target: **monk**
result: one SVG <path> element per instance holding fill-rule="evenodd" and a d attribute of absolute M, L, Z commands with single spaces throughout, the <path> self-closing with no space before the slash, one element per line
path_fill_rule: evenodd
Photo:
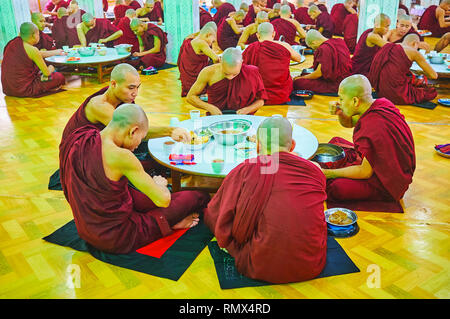
<path fill-rule="evenodd" d="M 244 18 L 243 22 L 242 22 L 244 26 L 245 27 L 255 22 L 256 16 L 261 10 L 262 12 L 262 8 L 260 4 L 260 0 L 252 0 L 252 4 L 249 7 L 249 9 Z"/>
<path fill-rule="evenodd" d="M 268 13 L 264 11 L 260 11 L 257 15 L 255 22 L 245 27 L 240 37 L 237 45 L 241 47 L 244 51 L 246 45 L 249 44 L 253 43 L 258 41 L 257 35 L 257 31 L 258 27 L 261 23 L 267 22 L 269 21 L 268 17 Z"/>
<path fill-rule="evenodd" d="M 319 31 L 324 37 L 328 38 L 332 38 L 332 37 L 334 33 L 334 24 L 332 19 L 328 12 L 322 11 L 319 7 L 315 5 L 311 5 L 309 9 L 308 8 L 308 13 L 311 18 L 315 20 L 315 29 Z"/>
<path fill-rule="evenodd" d="M 268 13 L 268 17 L 270 22 L 271 22 L 279 18 L 280 18 L 281 3 L 275 3 L 273 6 L 272 10 Z"/>
<path fill-rule="evenodd" d="M 253 65 L 257 66 L 261 75 L 267 94 L 267 99 L 264 105 L 279 105 L 290 101 L 290 97 L 293 87 L 293 81 L 289 70 L 291 60 L 301 62 L 301 55 L 292 48 L 288 43 L 274 40 L 275 34 L 274 28 L 272 24 L 268 22 L 264 22 L 259 25 L 257 31 L 257 36 L 259 41 L 252 44 L 243 52 L 243 63 L 249 65 Z"/>
<path fill-rule="evenodd" d="M 346 77 L 351 74 L 351 62 L 350 53 L 344 41 L 336 38 L 328 39 L 317 30 L 308 30 L 306 38 L 306 44 L 314 50 L 313 72 L 309 74 L 303 75 L 294 79 L 294 89 L 306 90 L 310 90 L 316 93 L 337 93 L 340 82 Z"/>
<path fill-rule="evenodd" d="M 446 47 L 450 45 L 450 32 L 448 32 L 436 43 L 435 47 L 435 51 L 439 52 L 443 51 Z"/>
<path fill-rule="evenodd" d="M 446 18 L 450 9 L 450 0 L 441 0 L 439 6 L 433 5 L 429 6 L 425 11 L 421 17 L 418 26 L 419 30 L 427 30 L 432 32 L 432 37 L 440 37 L 446 33 L 450 31 L 450 21 Z"/>
<path fill-rule="evenodd" d="M 115 18 L 113 24 L 116 25 L 119 23 L 120 19 L 124 17 L 125 15 L 126 10 L 131 9 L 133 9 L 128 5 L 126 5 L 124 0 L 116 0 L 115 5 L 113 10 Z"/>
<path fill-rule="evenodd" d="M 340 102 L 331 103 L 330 112 L 337 115 L 342 126 L 350 128 L 354 126 L 352 143 L 341 138 L 334 138 L 329 142 L 343 147 L 346 154 L 345 162 L 340 169 L 322 169 L 327 179 L 327 208 L 343 207 L 355 210 L 389 212 L 403 212 L 403 208 L 399 202 L 411 183 L 415 169 L 415 154 L 413 137 L 410 129 L 403 116 L 390 100 L 383 98 L 375 100 L 372 97 L 372 88 L 368 79 L 362 75 L 352 75 L 340 83 L 339 92 Z"/>
<path fill-rule="evenodd" d="M 292 14 L 290 6 L 286 5 L 282 5 L 280 11 L 280 18 L 273 21 L 272 23 L 276 32 L 275 40 L 280 40 L 286 42 L 291 45 L 296 45 L 300 44 L 296 41 L 297 35 L 301 39 L 306 38 L 306 32 L 301 26 L 299 22 L 291 17 Z"/>
<path fill-rule="evenodd" d="M 128 44 L 132 45 L 131 53 L 137 52 L 139 52 L 139 43 L 137 38 L 133 31 L 131 29 L 130 24 L 131 20 L 137 16 L 136 11 L 133 9 L 128 9 L 126 12 L 125 17 L 121 18 L 117 26 L 123 33 L 123 35 L 115 41 L 115 45 L 124 44 Z"/>
<path fill-rule="evenodd" d="M 410 69 L 414 61 L 421 67 L 428 79 L 437 79 L 438 75 L 428 63 L 423 55 L 418 51 L 420 40 L 419 36 L 415 34 L 411 34 L 406 36 L 401 44 L 390 43 L 385 45 L 377 54 L 373 60 L 369 74 L 369 79 L 373 87 L 378 93 L 379 97 L 385 97 L 395 104 L 413 104 L 433 100 L 437 95 L 437 89 L 421 85 L 417 86 L 414 82 Z"/>
<path fill-rule="evenodd" d="M 253 114 L 262 106 L 267 98 L 267 94 L 260 74 L 256 66 L 248 65 L 243 64 L 241 49 L 229 48 L 224 51 L 221 62 L 204 68 L 200 73 L 196 81 L 188 93 L 186 101 L 195 107 L 206 110 L 212 115 L 221 115 L 223 110 L 234 110 L 238 114 Z M 208 98 L 208 102 L 204 102 L 199 97 L 206 88 Z"/>
<path fill-rule="evenodd" d="M 213 19 L 211 15 L 208 11 L 201 7 L 199 7 L 200 11 L 200 16 L 199 14 L 200 22 L 200 29 L 203 28 L 204 25 L 206 25 L 206 23 L 213 21 Z"/>
<path fill-rule="evenodd" d="M 294 12 L 294 17 L 300 24 L 309 25 L 315 25 L 315 20 L 311 18 L 308 14 L 308 11 L 309 7 L 305 2 L 304 0 L 297 0 L 297 7 L 295 11 Z"/>
<path fill-rule="evenodd" d="M 246 2 L 242 2 L 239 8 L 239 10 L 241 10 L 245 12 L 246 14 L 249 10 L 249 6 Z"/>
<path fill-rule="evenodd" d="M 103 12 L 107 12 L 109 7 L 109 5 L 108 0 L 102 0 L 103 8 Z"/>
<path fill-rule="evenodd" d="M 277 284 L 309 280 L 317 277 L 325 266 L 327 245 L 327 227 L 324 218 L 324 208 L 326 180 L 324 175 L 314 163 L 304 159 L 293 153 L 295 142 L 292 137 L 292 126 L 286 118 L 271 117 L 263 121 L 257 131 L 257 145 L 258 157 L 246 160 L 235 168 L 227 175 L 218 191 L 211 200 L 204 212 L 204 222 L 214 234 L 220 247 L 226 249 L 235 260 L 236 269 L 242 274 L 250 278 Z"/>
<path fill-rule="evenodd" d="M 140 64 L 145 68 L 152 66 L 156 68 L 163 66 L 166 59 L 166 46 L 168 42 L 166 33 L 159 27 L 151 23 L 145 23 L 136 18 L 131 20 L 130 27 L 137 37 L 139 44 L 139 52 L 133 53 L 133 56 L 140 58 Z"/>
<path fill-rule="evenodd" d="M 352 70 L 353 74 L 361 74 L 367 76 L 369 72 L 372 61 L 377 52 L 389 41 L 383 38 L 388 33 L 391 20 L 386 14 L 381 13 L 375 17 L 374 28 L 371 28 L 363 32 L 359 38 L 352 59 Z"/>
<path fill-rule="evenodd" d="M 139 18 L 146 18 L 150 21 L 156 21 L 158 25 L 162 25 L 163 21 L 163 11 L 161 7 L 161 3 L 160 2 L 156 2 L 153 0 L 146 0 L 143 7 L 136 10 L 137 16 Z"/>
<path fill-rule="evenodd" d="M 135 10 L 137 10 L 142 7 L 141 6 L 139 2 L 135 0 L 125 0 L 125 5 L 126 5 L 130 7 Z"/>
<path fill-rule="evenodd" d="M 408 7 L 403 4 L 402 1 L 403 0 L 400 0 L 399 3 L 399 9 L 400 9 L 404 10 L 406 15 L 409 15 L 409 11 Z"/>
<path fill-rule="evenodd" d="M 33 97 L 41 95 L 45 93 L 55 91 L 65 84 L 65 78 L 61 73 L 55 72 L 55 68 L 51 65 L 47 67 L 44 58 L 56 53 L 60 55 L 65 53 L 61 50 L 57 50 L 51 53 L 45 51 L 41 51 L 35 46 L 39 41 L 39 29 L 32 23 L 26 22 L 20 25 L 20 35 L 8 42 L 4 49 L 1 67 L 1 78 L 3 93 L 8 96 L 23 97 Z"/>
<path fill-rule="evenodd" d="M 45 50 L 50 51 L 55 49 L 55 46 L 54 39 L 42 31 L 45 29 L 46 25 L 45 19 L 42 13 L 38 12 L 35 12 L 31 14 L 31 21 L 36 25 L 39 30 L 39 41 L 35 46 L 40 50 Z"/>
<path fill-rule="evenodd" d="M 347 16 L 351 14 L 355 14 L 357 13 L 355 9 L 353 8 L 354 4 L 354 0 L 345 0 L 344 3 L 338 3 L 336 4 L 332 7 L 330 15 L 334 25 L 334 35 L 341 36 L 343 36 L 344 21 Z"/>
<path fill-rule="evenodd" d="M 414 27 L 412 23 L 412 18 L 407 15 L 399 15 L 397 21 L 396 29 L 390 30 L 384 37 L 390 42 L 397 43 L 402 43 L 405 37 L 410 34 L 417 34 L 421 40 L 419 44 L 419 49 L 425 49 L 428 53 L 431 49 L 429 45 L 425 42 L 422 39 Z"/>
<path fill-rule="evenodd" d="M 68 8 L 62 8 L 58 9 L 58 18 L 54 22 L 52 29 L 52 34 L 55 40 L 57 48 L 61 48 L 66 45 L 70 47 L 80 44 L 76 27 L 81 21 L 81 17 L 86 12 L 78 7 L 78 3 L 74 0 L 72 0 Z"/>
<path fill-rule="evenodd" d="M 216 24 L 219 27 L 223 20 L 227 18 L 231 12 L 235 12 L 236 10 L 234 6 L 230 3 L 226 2 L 224 2 L 221 0 L 212 0 L 211 2 L 214 8 L 218 9 L 217 10 L 213 17 L 213 20 Z"/>
<path fill-rule="evenodd" d="M 355 50 L 357 44 L 358 28 L 358 14 L 351 14 L 347 15 L 343 23 L 343 38 L 351 54 L 353 54 Z"/>
<path fill-rule="evenodd" d="M 125 254 L 132 252 L 160 238 L 171 234 L 173 230 L 194 227 L 198 222 L 199 213 L 209 202 L 209 194 L 198 191 L 180 192 L 172 195 L 167 187 L 167 180 L 160 176 L 152 177 L 145 172 L 141 164 L 132 152 L 146 135 L 148 130 L 148 120 L 144 111 L 136 104 L 124 104 L 114 111 L 110 123 L 101 131 L 89 125 L 81 127 L 70 134 L 60 146 L 60 170 L 62 186 L 65 196 L 71 207 L 79 236 L 93 247 L 108 253 Z M 130 181 L 138 190 L 129 186 Z"/>
<path fill-rule="evenodd" d="M 212 49 L 213 43 L 216 39 L 217 34 L 214 22 L 212 22 L 207 24 L 201 29 L 199 34 L 193 38 L 186 38 L 181 46 L 177 62 L 180 74 L 180 78 L 182 86 L 182 91 L 181 96 L 186 97 L 190 89 L 195 82 L 201 70 L 209 65 L 209 58 L 213 63 L 217 63 L 221 60 L 219 58 Z"/>
<path fill-rule="evenodd" d="M 43 12 L 41 13 L 51 15 L 51 19 L 49 20 L 54 21 L 56 18 L 57 14 L 57 10 L 62 7 L 68 8 L 67 7 L 69 6 L 70 2 L 70 0 L 69 1 L 63 0 L 49 0 L 45 6 Z"/>
<path fill-rule="evenodd" d="M 77 25 L 77 32 L 80 44 L 84 47 L 91 43 L 97 43 L 104 44 L 107 46 L 114 46 L 114 41 L 123 35 L 123 32 L 113 25 L 109 20 L 105 19 L 98 19 L 89 13 L 85 13 L 82 17 L 82 22 Z"/>
<path fill-rule="evenodd" d="M 223 22 L 218 26 L 217 35 L 217 41 L 219 46 L 222 51 L 230 47 L 236 47 L 243 31 L 243 29 L 240 25 L 245 17 L 245 12 L 240 10 L 231 14 L 231 16 L 223 20 Z"/>

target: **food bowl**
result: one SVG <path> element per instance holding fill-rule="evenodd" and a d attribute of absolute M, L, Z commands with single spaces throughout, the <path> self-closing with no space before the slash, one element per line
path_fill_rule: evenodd
<path fill-rule="evenodd" d="M 251 122 L 246 120 L 236 119 L 234 120 L 222 121 L 214 123 L 208 127 L 210 131 L 211 131 L 213 135 L 215 140 L 220 144 L 230 146 L 243 142 L 246 137 L 247 133 L 252 126 Z"/>
<path fill-rule="evenodd" d="M 303 55 L 304 48 L 305 50 L 306 48 L 307 47 L 300 45 L 292 45 L 292 47 L 294 50 L 295 51 L 300 54 Z"/>
<path fill-rule="evenodd" d="M 117 54 L 122 55 L 124 55 L 130 53 L 132 48 L 132 45 L 128 44 L 118 44 L 120 45 L 115 45 L 114 47 L 116 50 Z"/>
<path fill-rule="evenodd" d="M 331 209 L 327 209 L 324 213 L 325 215 L 325 219 L 328 224 L 339 227 L 347 227 L 352 225 L 356 223 L 358 218 L 357 217 L 356 213 L 349 209 L 343 208 L 329 208 Z M 340 215 L 344 216 L 342 217 L 344 218 L 339 218 Z"/>
<path fill-rule="evenodd" d="M 429 59 L 430 59 L 430 63 L 435 64 L 443 64 L 445 61 L 444 57 L 440 55 L 435 55 L 437 56 L 430 56 Z"/>
<path fill-rule="evenodd" d="M 320 143 L 318 148 L 312 160 L 318 163 L 322 168 L 327 169 L 332 169 L 339 168 L 345 160 L 345 151 L 339 146 L 332 144 L 324 143 Z"/>
<path fill-rule="evenodd" d="M 195 151 L 203 149 L 210 141 L 211 140 L 210 136 L 206 135 L 199 134 L 199 130 L 190 131 L 191 139 L 190 143 L 184 143 L 184 145 L 192 151 Z"/>
<path fill-rule="evenodd" d="M 107 52 L 106 48 L 100 48 L 102 49 L 98 49 L 98 53 L 100 56 L 104 56 L 108 53 Z"/>
<path fill-rule="evenodd" d="M 95 48 L 91 47 L 83 47 L 78 49 L 78 54 L 83 57 L 87 57 L 92 56 L 95 54 Z"/>

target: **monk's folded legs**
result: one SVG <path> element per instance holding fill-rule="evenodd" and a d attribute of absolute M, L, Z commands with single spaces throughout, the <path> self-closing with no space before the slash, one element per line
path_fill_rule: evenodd
<path fill-rule="evenodd" d="M 385 200 L 392 201 L 392 199 L 387 192 L 380 188 L 375 186 L 373 181 L 367 180 L 356 180 L 345 178 L 337 178 L 333 179 L 327 180 L 327 185 L 326 189 L 327 195 L 328 200 L 341 202 L 344 201 L 357 201 L 364 200 L 377 201 L 377 200 L 381 201 Z"/>
<path fill-rule="evenodd" d="M 37 96 L 50 91 L 58 89 L 63 85 L 65 84 L 65 76 L 58 72 L 55 72 L 51 74 L 51 78 L 47 81 L 43 82 L 39 80 L 33 82 L 32 95 L 30 96 Z"/>

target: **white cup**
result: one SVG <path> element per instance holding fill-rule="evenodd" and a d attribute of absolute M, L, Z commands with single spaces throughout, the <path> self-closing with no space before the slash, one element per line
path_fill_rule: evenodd
<path fill-rule="evenodd" d="M 200 117 L 200 110 L 191 110 L 190 113 L 190 118 L 194 120 L 195 119 L 199 119 Z"/>

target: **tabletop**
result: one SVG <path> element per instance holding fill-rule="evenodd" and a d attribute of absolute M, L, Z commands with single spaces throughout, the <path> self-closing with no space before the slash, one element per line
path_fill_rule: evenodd
<path fill-rule="evenodd" d="M 445 62 L 441 64 L 435 64 L 431 63 L 429 58 L 426 58 L 427 61 L 430 65 L 435 71 L 437 73 L 443 75 L 450 75 L 450 69 L 448 68 L 450 64 L 449 60 L 448 60 L 450 57 L 450 55 Z M 414 71 L 419 72 L 423 72 L 419 65 L 415 62 L 412 63 L 411 70 Z"/>
<path fill-rule="evenodd" d="M 123 54 L 118 55 L 114 48 L 106 48 L 107 52 L 104 56 L 98 54 L 97 50 L 95 55 L 87 57 L 81 56 L 77 53 L 69 56 L 79 57 L 80 59 L 79 61 L 67 62 L 69 55 L 65 56 L 58 56 L 60 55 L 45 58 L 45 60 L 51 63 L 65 64 L 69 65 L 74 64 L 94 64 L 110 62 L 126 58 L 131 55 L 131 53 Z"/>
<path fill-rule="evenodd" d="M 171 137 L 162 137 L 148 140 L 148 144 L 149 152 L 154 159 L 161 164 L 172 169 L 189 174 L 214 177 L 224 177 L 234 168 L 248 158 L 257 157 L 256 144 L 252 143 L 253 148 L 248 154 L 234 146 L 223 146 L 213 139 L 202 149 L 197 151 L 191 151 L 189 146 L 182 143 L 176 143 L 171 153 L 178 154 L 194 154 L 195 165 L 174 165 L 170 164 L 169 155 L 163 148 L 163 143 L 167 141 L 172 141 Z M 252 127 L 248 132 L 248 136 L 254 135 L 260 123 L 268 117 L 245 115 L 218 115 L 216 116 L 206 116 L 195 120 L 191 119 L 180 122 L 177 126 L 191 131 L 195 129 L 204 128 L 214 123 L 234 119 L 244 119 L 252 122 Z M 298 125 L 293 124 L 293 138 L 296 142 L 296 146 L 294 150 L 303 158 L 308 159 L 314 155 L 318 147 L 318 140 L 310 131 Z M 221 172 L 214 171 L 212 163 L 216 159 L 222 159 L 224 162 Z"/>

